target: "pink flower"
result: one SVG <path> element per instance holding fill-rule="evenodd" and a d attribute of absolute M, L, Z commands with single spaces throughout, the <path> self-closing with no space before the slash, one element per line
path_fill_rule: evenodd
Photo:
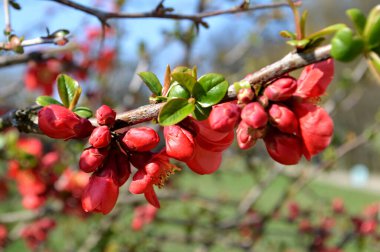
<path fill-rule="evenodd" d="M 52 104 L 44 107 L 38 112 L 38 123 L 39 127 L 43 133 L 52 138 L 60 139 L 83 138 L 89 136 L 94 128 L 88 119 L 78 117 L 75 113 L 64 107 L 59 105 Z"/>
<path fill-rule="evenodd" d="M 135 208 L 131 225 L 133 230 L 138 231 L 142 229 L 144 225 L 146 225 L 150 223 L 155 219 L 158 209 L 150 204 L 146 204 L 146 205 L 139 206 Z"/>

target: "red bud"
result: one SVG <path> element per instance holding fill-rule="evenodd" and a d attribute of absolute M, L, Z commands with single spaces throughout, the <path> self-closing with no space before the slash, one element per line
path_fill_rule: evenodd
<path fill-rule="evenodd" d="M 93 147 L 98 148 L 103 148 L 109 145 L 111 141 L 111 133 L 108 127 L 109 126 L 100 126 L 96 128 L 95 128 L 92 133 L 89 139 L 89 142 Z"/>
<path fill-rule="evenodd" d="M 283 105 L 277 104 L 272 104 L 268 112 L 269 112 L 270 117 L 272 124 L 276 127 L 281 131 L 285 133 L 294 134 L 298 134 L 299 132 L 298 123 L 298 119 L 293 112 L 287 107 Z"/>
<path fill-rule="evenodd" d="M 122 140 L 123 142 L 126 146 L 128 148 L 132 151 L 136 151 L 141 152 L 148 151 L 156 147 L 160 140 L 158 135 L 154 129 L 147 127 L 140 127 L 138 128 L 131 128 L 125 135 Z"/>
<path fill-rule="evenodd" d="M 282 164 L 287 165 L 293 165 L 298 163 L 302 156 L 302 144 L 301 140 L 297 137 L 293 135 L 282 133 L 278 131 L 271 131 L 267 133 L 264 139 L 265 144 L 268 152 L 271 157 L 276 161 Z"/>
<path fill-rule="evenodd" d="M 79 166 L 81 170 L 87 173 L 89 173 L 93 172 L 101 166 L 104 160 L 108 154 L 108 151 L 95 148 L 88 148 L 82 152 L 79 162 Z"/>
<path fill-rule="evenodd" d="M 245 106 L 242 111 L 241 116 L 242 120 L 250 126 L 255 129 L 265 127 L 268 121 L 268 116 L 266 112 L 260 103 L 256 102 L 252 102 Z"/>
<path fill-rule="evenodd" d="M 293 95 L 297 88 L 297 82 L 294 78 L 290 77 L 283 77 L 281 78 L 276 80 L 264 89 L 264 96 L 266 96 L 269 100 L 274 101 L 283 101 L 288 99 Z"/>
<path fill-rule="evenodd" d="M 190 159 L 193 155 L 195 146 L 193 137 L 191 133 L 177 125 L 170 126 L 164 127 L 164 134 L 166 146 L 166 152 L 168 156 L 174 158 L 178 160 L 184 161 Z"/>
<path fill-rule="evenodd" d="M 106 105 L 102 105 L 101 107 L 97 109 L 96 114 L 97 121 L 99 125 L 104 125 L 111 126 L 115 123 L 116 113 L 116 112 Z"/>
<path fill-rule="evenodd" d="M 237 122 L 240 118 L 240 110 L 239 106 L 232 102 L 227 102 L 229 103 L 224 103 L 213 106 L 212 110 L 208 118 L 209 124 L 211 128 L 212 129 L 219 132 L 229 132 L 233 130 Z"/>

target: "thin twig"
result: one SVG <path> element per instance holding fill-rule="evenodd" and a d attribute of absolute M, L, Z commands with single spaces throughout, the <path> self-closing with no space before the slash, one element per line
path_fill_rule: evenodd
<path fill-rule="evenodd" d="M 149 18 L 171 19 L 176 20 L 189 20 L 201 25 L 207 28 L 208 25 L 203 19 L 216 16 L 228 14 L 233 14 L 237 13 L 253 11 L 265 9 L 270 9 L 284 7 L 289 7 L 288 3 L 284 2 L 280 3 L 265 4 L 257 5 L 249 7 L 238 6 L 223 10 L 219 10 L 195 14 L 193 15 L 178 14 L 170 13 L 167 8 L 156 8 L 149 12 L 137 13 L 123 13 L 107 12 L 80 4 L 70 0 L 50 0 L 52 1 L 81 11 L 91 15 L 97 17 L 102 24 L 107 24 L 108 19 L 126 19 Z"/>
<path fill-rule="evenodd" d="M 5 28 L 4 30 L 5 34 L 10 34 L 12 30 L 11 26 L 10 15 L 9 0 L 3 0 L 4 14 L 5 24 Z"/>

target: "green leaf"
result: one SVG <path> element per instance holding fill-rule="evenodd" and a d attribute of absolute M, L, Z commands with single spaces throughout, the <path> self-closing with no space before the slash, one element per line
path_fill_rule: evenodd
<path fill-rule="evenodd" d="M 380 5 L 377 5 L 377 6 L 373 8 L 368 16 L 368 17 L 364 32 L 364 36 L 367 43 L 368 48 L 371 49 L 375 48 L 380 45 Z"/>
<path fill-rule="evenodd" d="M 38 98 L 37 96 L 36 102 L 38 105 L 43 106 L 47 106 L 51 104 L 55 104 L 62 105 L 62 106 L 64 105 L 55 99 L 49 96 L 39 96 Z"/>
<path fill-rule="evenodd" d="M 176 82 L 174 82 L 170 87 L 168 93 L 168 97 L 175 98 L 183 98 L 187 99 L 190 98 L 190 94 L 189 91 L 182 86 Z"/>
<path fill-rule="evenodd" d="M 195 108 L 192 114 L 195 119 L 199 121 L 207 119 L 212 109 L 212 107 L 207 107 L 205 108 L 200 105 L 201 104 L 195 103 Z"/>
<path fill-rule="evenodd" d="M 336 32 L 346 27 L 348 27 L 344 24 L 341 23 L 337 24 L 331 25 L 323 29 L 311 34 L 304 39 L 310 39 L 308 40 L 319 38 L 317 37 L 322 37 Z"/>
<path fill-rule="evenodd" d="M 306 9 L 302 14 L 300 22 L 300 24 L 301 33 L 304 37 L 305 35 L 306 25 L 306 21 L 308 16 L 308 12 Z"/>
<path fill-rule="evenodd" d="M 90 108 L 84 107 L 76 107 L 73 111 L 79 116 L 83 118 L 88 118 L 92 117 L 93 113 Z"/>
<path fill-rule="evenodd" d="M 181 121 L 194 111 L 195 106 L 193 102 L 189 102 L 189 100 L 187 99 L 180 98 L 176 98 L 168 101 L 163 107 L 160 112 L 158 116 L 158 121 L 160 125 L 165 126 L 173 125 Z"/>
<path fill-rule="evenodd" d="M 356 8 L 353 8 L 346 11 L 346 13 L 347 15 L 353 23 L 358 33 L 362 35 L 364 31 L 367 19 L 365 15 L 361 10 Z"/>
<path fill-rule="evenodd" d="M 331 53 L 332 57 L 340 61 L 347 62 L 352 60 L 362 53 L 364 49 L 364 41 L 359 37 L 354 37 L 353 32 L 351 29 L 346 27 L 338 31 L 331 41 L 332 48 L 331 49 Z"/>
<path fill-rule="evenodd" d="M 291 38 L 293 40 L 297 39 L 296 38 L 296 34 L 292 32 L 286 30 L 282 30 L 281 32 L 280 30 L 280 36 L 284 37 L 285 38 Z"/>
<path fill-rule="evenodd" d="M 192 93 L 198 103 L 202 105 L 202 107 L 209 107 L 217 103 L 222 100 L 226 93 L 228 88 L 228 83 L 222 75 L 214 73 L 210 73 L 200 77 L 197 83 L 194 87 Z"/>
<path fill-rule="evenodd" d="M 197 81 L 193 76 L 186 73 L 180 72 L 176 72 L 178 73 L 173 73 L 172 76 L 173 80 L 177 81 L 181 86 L 185 88 L 191 93 L 194 86 Z"/>
<path fill-rule="evenodd" d="M 162 86 L 159 80 L 155 74 L 151 72 L 141 72 L 138 74 L 143 81 L 151 91 L 154 94 L 159 96 L 160 94 L 161 96 Z"/>
<path fill-rule="evenodd" d="M 65 74 L 61 74 L 57 77 L 58 91 L 59 95 L 62 102 L 65 107 L 69 108 L 73 100 L 77 95 L 79 88 L 81 92 L 81 89 L 77 81 Z"/>

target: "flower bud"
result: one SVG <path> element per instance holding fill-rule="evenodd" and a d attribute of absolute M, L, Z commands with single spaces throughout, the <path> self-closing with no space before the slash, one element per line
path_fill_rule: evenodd
<path fill-rule="evenodd" d="M 255 94 L 251 88 L 244 88 L 240 89 L 237 95 L 237 99 L 239 104 L 247 104 L 251 102 L 255 96 Z"/>
<path fill-rule="evenodd" d="M 272 104 L 268 112 L 271 120 L 271 123 L 281 131 L 285 133 L 292 134 L 298 134 L 299 132 L 298 123 L 298 119 L 292 111 L 287 107 L 283 105 L 277 104 Z"/>
<path fill-rule="evenodd" d="M 264 96 L 266 96 L 269 100 L 274 101 L 283 101 L 288 99 L 293 95 L 297 88 L 297 82 L 294 78 L 290 77 L 283 77 L 281 78 L 276 80 L 264 89 Z"/>
<path fill-rule="evenodd" d="M 96 118 L 99 125 L 104 125 L 111 126 L 115 123 L 116 113 L 116 112 L 106 105 L 102 105 L 101 107 L 97 109 L 96 114 Z"/>
<path fill-rule="evenodd" d="M 141 152 L 148 151 L 156 147 L 160 140 L 158 135 L 156 131 L 151 128 L 147 127 L 140 127 L 138 128 L 131 128 L 131 129 L 127 131 L 122 140 L 126 147 L 130 149 L 132 151 L 136 151 Z"/>
<path fill-rule="evenodd" d="M 241 116 L 242 120 L 250 126 L 255 129 L 265 127 L 268 121 L 268 116 L 266 112 L 262 106 L 257 102 L 252 102 L 245 106 L 242 111 Z"/>
<path fill-rule="evenodd" d="M 88 148 L 82 152 L 79 162 L 79 168 L 83 171 L 87 173 L 89 173 L 93 172 L 101 166 L 104 160 L 107 156 L 109 151 L 96 148 Z"/>
<path fill-rule="evenodd" d="M 254 133 L 254 129 L 247 124 L 243 121 L 241 121 L 236 131 L 237 135 L 237 141 L 240 148 L 244 150 L 248 149 L 254 146 L 257 140 Z"/>
<path fill-rule="evenodd" d="M 227 102 L 229 103 L 224 103 L 213 106 L 212 110 L 208 118 L 209 124 L 211 128 L 212 129 L 219 132 L 229 132 L 233 130 L 236 124 L 240 117 L 240 110 L 239 106 L 232 102 Z"/>
<path fill-rule="evenodd" d="M 190 159 L 193 155 L 195 146 L 194 139 L 190 132 L 177 125 L 170 126 L 164 127 L 164 134 L 166 146 L 166 151 L 167 155 L 178 160 L 183 161 Z"/>
<path fill-rule="evenodd" d="M 297 137 L 293 135 L 282 133 L 278 131 L 271 131 L 266 134 L 264 140 L 268 154 L 276 161 L 282 164 L 287 165 L 293 165 L 298 163 L 302 156 L 302 144 L 301 140 Z"/>
<path fill-rule="evenodd" d="M 111 133 L 108 127 L 109 126 L 100 126 L 96 128 L 95 128 L 92 133 L 89 139 L 89 142 L 93 147 L 98 148 L 103 148 L 109 145 L 111 141 Z"/>
<path fill-rule="evenodd" d="M 94 127 L 92 125 L 88 119 L 82 118 L 78 116 L 74 113 L 63 106 L 53 104 L 43 107 L 38 113 L 38 125 L 42 132 L 48 136 L 52 138 L 59 139 L 84 138 L 90 135 Z"/>
<path fill-rule="evenodd" d="M 99 176 L 95 172 L 90 178 L 89 182 L 85 188 L 82 197 L 82 206 L 85 212 L 90 212 L 94 211 L 97 212 L 101 212 L 104 214 L 108 214 L 112 210 L 116 203 L 118 197 L 119 191 L 119 187 L 111 176 L 107 175 L 108 176 Z"/>

